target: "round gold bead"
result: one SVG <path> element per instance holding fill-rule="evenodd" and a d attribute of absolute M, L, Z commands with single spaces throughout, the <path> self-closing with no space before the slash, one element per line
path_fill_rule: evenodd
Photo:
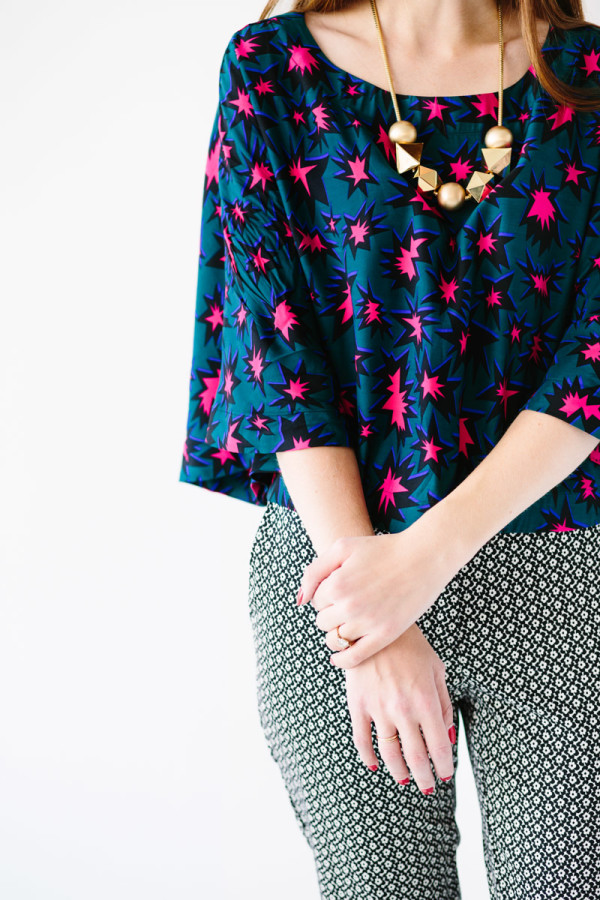
<path fill-rule="evenodd" d="M 394 143 L 413 143 L 416 141 L 417 131 L 414 125 L 410 122 L 406 120 L 398 120 L 391 125 L 388 132 L 390 140 Z"/>
<path fill-rule="evenodd" d="M 488 148 L 503 148 L 512 146 L 513 137 L 511 132 L 507 127 L 496 125 L 490 128 L 486 133 L 484 139 L 485 146 Z"/>
<path fill-rule="evenodd" d="M 440 206 L 445 209 L 451 210 L 456 209 L 462 206 L 466 198 L 466 191 L 463 186 L 456 182 L 445 182 L 439 188 L 437 192 L 437 199 Z"/>

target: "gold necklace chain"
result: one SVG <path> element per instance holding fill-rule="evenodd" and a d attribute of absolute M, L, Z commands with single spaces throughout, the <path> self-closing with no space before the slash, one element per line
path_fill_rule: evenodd
<path fill-rule="evenodd" d="M 417 133 L 414 125 L 407 120 L 402 120 L 397 100 L 375 0 L 370 0 L 397 121 L 389 128 L 389 137 L 396 146 L 396 166 L 400 175 L 414 168 L 420 190 L 434 193 L 441 207 L 452 209 L 460 207 L 466 199 L 473 199 L 478 203 L 489 192 L 488 183 L 510 163 L 511 156 L 512 132 L 502 124 L 503 106 L 503 37 L 501 0 L 497 0 L 499 39 L 499 83 L 497 124 L 488 130 L 484 138 L 485 148 L 482 152 L 487 171 L 474 171 L 466 188 L 456 182 L 441 182 L 436 170 L 422 166 L 420 161 L 424 144 L 416 142 Z"/>

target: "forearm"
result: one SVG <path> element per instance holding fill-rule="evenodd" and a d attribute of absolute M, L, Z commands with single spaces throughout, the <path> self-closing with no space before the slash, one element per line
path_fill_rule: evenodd
<path fill-rule="evenodd" d="M 352 447 L 332 446 L 321 446 L 283 451 L 276 454 L 284 482 L 294 505 L 310 537 L 318 555 L 322 553 L 339 537 L 373 535 L 373 529 L 367 509 L 356 455 Z"/>
<path fill-rule="evenodd" d="M 513 519 L 565 478 L 584 461 L 598 443 L 598 439 L 579 428 L 548 414 L 530 410 L 522 410 L 500 440 L 467 478 L 423 516 L 423 527 L 434 528 L 439 525 L 439 534 L 446 535 L 450 544 L 449 549 L 460 569 L 493 536 Z"/>

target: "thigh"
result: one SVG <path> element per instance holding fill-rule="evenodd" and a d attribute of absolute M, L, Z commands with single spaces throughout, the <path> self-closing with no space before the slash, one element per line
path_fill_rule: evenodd
<path fill-rule="evenodd" d="M 465 678 L 460 704 L 482 812 L 484 851 L 492 900 L 583 900 L 600 895 L 600 756 L 598 748 L 600 733 L 600 526 L 563 533 L 496 535 L 469 563 L 461 574 L 460 627 L 456 651 Z"/>
<path fill-rule="evenodd" d="M 346 700 L 344 670 L 331 665 L 325 637 L 314 621 L 317 613 L 311 605 L 298 608 L 295 601 L 303 570 L 316 554 L 297 512 L 274 504 L 267 505 L 251 550 L 249 603 L 256 655 L 257 696 L 261 723 L 272 756 L 278 766 L 296 818 L 314 854 L 321 898 L 333 900 L 460 900 L 455 859 L 459 836 L 454 817 L 455 805 L 454 782 L 437 782 L 434 795 L 423 796 L 413 780 L 406 787 L 397 784 L 381 763 L 377 772 L 370 772 L 362 762 L 352 740 L 352 727 Z"/>

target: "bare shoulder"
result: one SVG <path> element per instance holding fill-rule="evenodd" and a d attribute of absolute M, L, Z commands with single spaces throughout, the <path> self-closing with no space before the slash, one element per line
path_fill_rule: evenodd
<path fill-rule="evenodd" d="M 368 59 L 375 56 L 377 49 L 376 33 L 371 34 L 364 26 L 371 14 L 369 0 L 359 0 L 355 4 L 332 12 L 308 11 L 304 12 L 305 24 L 326 56 L 343 69 L 353 72 L 356 76 L 371 80 L 374 74 L 370 71 L 373 65 Z"/>

